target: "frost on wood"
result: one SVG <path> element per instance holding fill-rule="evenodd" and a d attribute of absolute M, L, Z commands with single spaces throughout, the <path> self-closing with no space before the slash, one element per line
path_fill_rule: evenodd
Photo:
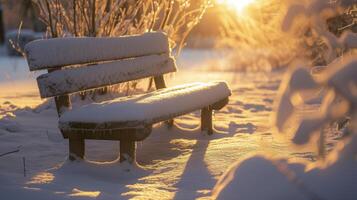
<path fill-rule="evenodd" d="M 149 55 L 151 56 L 146 56 L 121 60 L 75 68 L 63 69 L 39 76 L 37 80 L 41 96 L 43 98 L 61 95 L 100 87 L 142 78 L 164 74 L 176 71 L 176 65 L 174 59 L 166 55 Z"/>
<path fill-rule="evenodd" d="M 24 48 L 27 55 L 27 60 L 31 71 L 61 66 L 66 66 L 76 64 L 81 64 L 126 58 L 132 57 L 143 56 L 154 54 L 161 54 L 169 52 L 169 44 L 167 35 L 161 32 L 153 32 L 140 35 L 135 35 L 110 38 L 93 38 L 89 37 L 77 38 L 58 38 L 43 40 L 37 40 L 30 43 Z"/>
<path fill-rule="evenodd" d="M 68 123 L 73 122 L 93 123 L 116 122 L 141 122 L 150 124 L 169 119 L 173 117 L 188 113 L 199 109 L 205 106 L 213 104 L 231 95 L 231 91 L 230 90 L 225 82 L 213 82 L 209 83 L 193 83 L 155 91 L 147 94 L 137 95 L 130 97 L 119 98 L 109 101 L 87 105 L 64 113 L 60 118 L 60 128 L 67 128 Z"/>

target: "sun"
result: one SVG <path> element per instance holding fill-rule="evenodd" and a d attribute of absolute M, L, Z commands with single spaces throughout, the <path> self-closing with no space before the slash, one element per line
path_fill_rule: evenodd
<path fill-rule="evenodd" d="M 255 1 L 256 0 L 218 0 L 216 1 L 220 4 L 224 4 L 230 7 L 232 7 L 239 12 L 242 12 L 247 6 Z"/>

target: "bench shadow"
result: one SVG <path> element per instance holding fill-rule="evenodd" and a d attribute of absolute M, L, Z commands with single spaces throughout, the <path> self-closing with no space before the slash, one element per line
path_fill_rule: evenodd
<path fill-rule="evenodd" d="M 179 180 L 173 187 L 180 188 L 174 195 L 174 199 L 191 199 L 202 196 L 208 195 L 210 191 L 216 182 L 212 177 L 205 162 L 205 155 L 212 140 L 235 136 L 233 134 L 219 133 L 209 136 L 200 131 L 199 125 L 196 127 L 188 129 L 176 126 L 169 130 L 164 123 L 156 125 L 151 136 L 138 145 L 137 155 L 139 166 L 126 166 L 117 161 L 109 162 L 98 162 L 88 161 L 74 162 L 66 161 L 57 167 L 37 174 L 31 178 L 29 182 L 25 184 L 25 188 L 35 192 L 50 194 L 50 199 L 63 199 L 75 197 L 81 199 L 115 199 L 120 198 L 125 199 L 129 199 L 137 195 L 134 190 L 129 186 L 140 184 L 147 185 L 143 178 L 155 174 L 154 169 L 149 168 L 157 163 L 172 159 L 174 163 L 177 156 L 186 155 L 189 157 L 181 174 L 176 175 Z M 142 189 L 139 195 L 145 194 L 145 189 Z"/>
<path fill-rule="evenodd" d="M 164 162 L 168 160 L 174 159 L 179 156 L 185 154 L 189 156 L 181 175 L 178 176 L 179 181 L 172 186 L 175 188 L 180 188 L 176 192 L 173 198 L 178 200 L 185 199 L 192 199 L 204 196 L 210 195 L 211 190 L 217 181 L 212 176 L 205 161 L 205 157 L 211 141 L 229 137 L 234 137 L 235 133 L 233 132 L 225 133 L 215 130 L 213 135 L 208 135 L 200 130 L 200 124 L 193 128 L 184 128 L 176 125 L 171 129 L 167 129 L 164 124 L 162 124 L 155 128 L 152 134 L 138 149 L 138 162 L 143 165 L 149 165 L 158 162 Z M 157 151 L 158 146 L 160 147 L 161 151 Z"/>
<path fill-rule="evenodd" d="M 166 124 L 162 123 L 158 123 L 153 129 L 153 131 L 149 137 L 142 142 L 138 142 L 137 147 L 137 160 L 139 164 L 144 165 L 149 165 L 154 163 L 159 160 L 169 160 L 179 156 L 183 153 L 187 153 L 199 147 L 205 149 L 208 147 L 209 141 L 230 137 L 234 137 L 235 133 L 231 132 L 226 133 L 221 131 L 215 130 L 213 135 L 208 135 L 200 130 L 200 125 L 198 124 L 194 127 L 186 128 L 176 124 L 171 128 L 167 128 Z M 207 142 L 206 147 L 203 143 Z"/>
<path fill-rule="evenodd" d="M 204 159 L 209 145 L 210 140 L 197 140 L 197 142 L 193 148 L 193 150 L 187 162 L 184 170 L 180 178 L 179 182 L 175 184 L 175 188 L 180 188 L 175 194 L 174 199 L 178 200 L 187 199 L 195 199 L 199 197 L 208 195 L 216 182 L 216 181 L 212 176 L 208 169 Z"/>

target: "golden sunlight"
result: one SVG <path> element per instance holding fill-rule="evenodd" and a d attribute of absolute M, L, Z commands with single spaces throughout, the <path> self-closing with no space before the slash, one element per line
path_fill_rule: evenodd
<path fill-rule="evenodd" d="M 73 189 L 71 194 L 68 195 L 71 197 L 85 197 L 96 198 L 102 193 L 99 191 L 86 191 L 80 190 L 76 188 Z"/>
<path fill-rule="evenodd" d="M 55 176 L 51 173 L 47 172 L 44 172 L 40 173 L 36 175 L 28 182 L 26 183 L 29 184 L 46 184 L 50 183 L 54 180 Z"/>
<path fill-rule="evenodd" d="M 256 0 L 218 0 L 216 1 L 220 4 L 224 4 L 228 6 L 228 7 L 232 7 L 239 12 L 242 12 L 247 6 L 255 1 Z"/>

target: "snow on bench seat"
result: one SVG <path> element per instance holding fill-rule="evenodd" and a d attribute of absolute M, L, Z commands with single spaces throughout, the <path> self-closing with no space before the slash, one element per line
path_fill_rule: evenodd
<path fill-rule="evenodd" d="M 209 83 L 197 83 L 187 84 L 175 87 L 158 90 L 150 93 L 128 97 L 120 98 L 100 103 L 95 103 L 83 106 L 77 109 L 65 112 L 60 118 L 59 123 L 60 128 L 63 130 L 74 128 L 73 124 L 97 124 L 101 128 L 126 128 L 151 124 L 171 119 L 172 118 L 195 111 L 224 99 L 231 95 L 231 91 L 230 90 L 225 82 L 211 82 Z"/>

